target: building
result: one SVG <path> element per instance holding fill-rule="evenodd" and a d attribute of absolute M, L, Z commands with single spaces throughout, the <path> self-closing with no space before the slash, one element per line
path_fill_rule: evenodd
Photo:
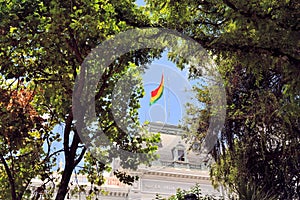
<path fill-rule="evenodd" d="M 188 190 L 197 183 L 200 184 L 201 190 L 203 194 L 208 194 L 218 196 L 222 194 L 213 188 L 210 182 L 208 165 L 211 160 L 207 158 L 207 155 L 201 155 L 189 150 L 189 145 L 187 145 L 182 137 L 183 131 L 174 125 L 158 123 L 149 123 L 149 132 L 159 132 L 161 135 L 161 143 L 157 145 L 159 146 L 158 153 L 161 157 L 153 163 L 151 167 L 147 167 L 143 166 L 139 167 L 138 172 L 140 178 L 138 182 L 131 188 L 129 197 L 132 199 L 137 199 L 150 200 L 154 199 L 156 194 L 159 194 L 163 197 L 167 197 L 176 193 L 177 188 Z"/>
<path fill-rule="evenodd" d="M 143 166 L 139 166 L 138 170 L 131 173 L 139 176 L 139 180 L 134 183 L 132 187 L 121 183 L 117 178 L 111 175 L 107 175 L 105 184 L 101 188 L 108 192 L 104 195 L 98 196 L 98 199 L 105 200 L 122 200 L 126 199 L 147 200 L 153 200 L 157 193 L 163 197 L 168 197 L 176 193 L 177 188 L 185 190 L 189 189 L 197 183 L 200 185 L 203 195 L 208 194 L 218 196 L 222 195 L 219 191 L 214 189 L 210 182 L 208 165 L 212 160 L 207 157 L 207 155 L 200 155 L 195 152 L 189 150 L 189 145 L 187 145 L 182 137 L 183 131 L 174 125 L 164 124 L 157 122 L 148 124 L 149 131 L 155 133 L 159 132 L 161 135 L 161 142 L 158 146 L 159 159 L 153 162 L 151 167 Z M 72 178 L 74 184 L 84 185 L 88 184 L 85 176 L 74 174 Z M 81 193 L 80 194 L 70 195 L 67 197 L 70 199 L 85 199 L 85 194 Z"/>

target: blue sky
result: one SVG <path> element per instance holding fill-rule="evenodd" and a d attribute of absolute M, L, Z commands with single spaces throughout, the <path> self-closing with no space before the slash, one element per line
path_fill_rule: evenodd
<path fill-rule="evenodd" d="M 139 110 L 139 118 L 142 125 L 145 121 L 154 122 L 160 122 L 178 125 L 185 115 L 185 104 L 188 102 L 195 104 L 198 103 L 194 100 L 190 100 L 194 95 L 191 90 L 192 86 L 190 85 L 197 83 L 197 81 L 190 82 L 187 77 L 187 71 L 185 70 L 181 71 L 176 67 L 174 63 L 168 60 L 167 56 L 167 52 L 164 52 L 162 58 L 154 60 L 149 66 L 148 64 L 149 69 L 143 74 L 143 80 L 145 92 L 145 96 L 140 100 L 141 106 Z M 151 106 L 149 104 L 151 91 L 158 87 L 159 83 L 160 84 L 162 73 L 164 73 L 165 81 L 165 85 L 163 95 L 156 103 Z M 142 0 L 137 0 L 136 3 L 140 6 L 144 6 L 146 1 Z"/>
<path fill-rule="evenodd" d="M 191 90 L 193 84 L 197 83 L 197 81 L 188 81 L 188 74 L 186 69 L 182 71 L 176 67 L 174 63 L 168 60 L 167 56 L 167 52 L 164 52 L 161 58 L 154 60 L 150 65 L 149 63 L 148 68 L 142 76 L 145 91 L 145 95 L 140 101 L 141 107 L 139 110 L 139 118 L 142 125 L 145 121 L 154 122 L 161 122 L 176 125 L 178 125 L 185 115 L 185 105 L 188 101 L 193 104 L 198 104 L 198 102 L 193 99 L 194 94 Z M 164 73 L 165 83 L 164 91 L 162 97 L 154 104 L 150 106 L 149 104 L 151 91 L 157 88 L 160 83 L 161 79 L 162 73 Z M 53 132 L 63 133 L 63 125 L 58 125 L 54 128 Z M 62 144 L 55 142 L 54 147 L 58 149 L 62 148 Z M 64 159 L 60 155 L 59 158 L 60 159 Z M 60 163 L 58 159 L 57 163 Z"/>
<path fill-rule="evenodd" d="M 144 6 L 146 4 L 144 0 L 136 0 L 137 5 L 142 6 Z"/>
<path fill-rule="evenodd" d="M 141 106 L 139 113 L 140 122 L 142 123 L 146 121 L 154 122 L 158 121 L 171 124 L 177 125 L 181 121 L 185 114 L 185 104 L 189 102 L 194 104 L 197 103 L 193 98 L 194 95 L 192 91 L 192 83 L 188 79 L 188 75 L 186 70 L 181 71 L 172 62 L 167 59 L 167 52 L 164 52 L 162 58 L 153 61 L 143 75 L 143 81 L 145 92 L 145 96 L 140 100 Z M 165 85 L 163 94 L 161 98 L 154 104 L 150 106 L 149 104 L 151 95 L 151 91 L 158 87 L 159 83 L 160 84 L 162 73 L 164 73 Z"/>
<path fill-rule="evenodd" d="M 193 84 L 197 83 L 197 80 L 192 82 L 188 80 L 188 75 L 186 70 L 182 71 L 178 69 L 174 63 L 168 60 L 167 56 L 167 52 L 164 52 L 161 58 L 153 61 L 152 63 L 148 65 L 148 68 L 142 76 L 143 78 L 143 83 L 145 91 L 145 95 L 141 100 L 140 98 L 141 107 L 139 110 L 139 118 L 142 125 L 146 121 L 153 122 L 157 122 L 157 121 L 170 124 L 178 125 L 185 115 L 185 105 L 188 101 L 193 104 L 198 104 L 198 102 L 191 98 L 195 95 L 191 91 Z M 149 104 L 151 91 L 158 87 L 159 83 L 160 84 L 162 73 L 164 73 L 165 81 L 165 85 L 163 94 L 161 98 L 154 104 L 150 106 Z M 54 128 L 53 132 L 63 133 L 63 125 L 58 125 Z M 136 0 L 137 5 L 142 6 L 146 3 L 142 0 Z M 54 146 L 58 149 L 62 148 L 61 143 L 55 143 Z M 58 164 L 60 159 L 64 160 L 60 155 L 57 164 Z"/>

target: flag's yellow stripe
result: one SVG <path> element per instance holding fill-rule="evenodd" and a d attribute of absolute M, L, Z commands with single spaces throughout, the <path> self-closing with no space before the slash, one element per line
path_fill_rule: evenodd
<path fill-rule="evenodd" d="M 162 96 L 163 92 L 164 86 L 161 86 L 158 91 L 156 96 L 151 97 L 150 102 L 151 105 L 154 103 Z"/>

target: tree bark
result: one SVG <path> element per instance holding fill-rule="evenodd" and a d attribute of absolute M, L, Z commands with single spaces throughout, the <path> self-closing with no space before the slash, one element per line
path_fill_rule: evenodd
<path fill-rule="evenodd" d="M 74 169 L 80 161 L 81 161 L 86 150 L 86 148 L 84 148 L 79 156 L 77 156 L 77 149 L 78 151 L 80 141 L 81 141 L 77 131 L 74 131 L 73 139 L 71 144 L 69 144 L 69 137 L 72 130 L 72 125 L 73 115 L 71 110 L 70 113 L 66 121 L 66 123 L 64 133 L 64 143 L 65 161 L 65 165 L 58 190 L 55 200 L 64 200 L 68 192 L 68 186 Z"/>
<path fill-rule="evenodd" d="M 64 200 L 66 195 L 68 191 L 68 187 L 71 177 L 74 167 L 74 166 L 66 164 L 62 176 L 58 191 L 56 197 L 56 199 L 54 200 Z"/>
<path fill-rule="evenodd" d="M 13 200 L 18 200 L 21 198 L 17 198 L 17 195 L 15 185 L 14 179 L 12 174 L 11 173 L 11 172 L 3 156 L 1 154 L 0 157 L 1 161 L 4 166 L 6 172 L 9 180 L 11 193 L 12 199 Z"/>

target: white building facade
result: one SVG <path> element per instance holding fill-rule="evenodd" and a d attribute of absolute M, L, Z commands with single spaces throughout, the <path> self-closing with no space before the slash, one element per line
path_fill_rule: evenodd
<path fill-rule="evenodd" d="M 150 132 L 159 133 L 161 134 L 161 141 L 158 145 L 158 154 L 160 155 L 159 159 L 153 162 L 151 167 L 143 166 L 139 166 L 137 171 L 132 172 L 133 175 L 138 175 L 140 179 L 131 186 L 123 184 L 115 177 L 110 175 L 107 175 L 105 184 L 101 188 L 106 191 L 107 191 L 105 195 L 98 195 L 96 198 L 103 200 L 123 200 L 127 199 L 136 200 L 154 200 L 157 193 L 158 194 L 163 197 L 168 197 L 175 194 L 178 188 L 183 190 L 187 190 L 199 183 L 202 193 L 216 196 L 221 196 L 221 190 L 215 190 L 211 184 L 208 165 L 211 160 L 207 158 L 207 155 L 201 155 L 189 150 L 189 146 L 184 141 L 182 137 L 183 131 L 174 125 L 158 123 L 150 123 L 148 126 Z M 74 174 L 72 178 L 73 185 L 88 185 L 86 177 Z M 86 193 L 67 195 L 67 199 L 80 200 L 86 199 Z M 39 180 L 35 180 L 32 186 L 39 185 Z"/>

